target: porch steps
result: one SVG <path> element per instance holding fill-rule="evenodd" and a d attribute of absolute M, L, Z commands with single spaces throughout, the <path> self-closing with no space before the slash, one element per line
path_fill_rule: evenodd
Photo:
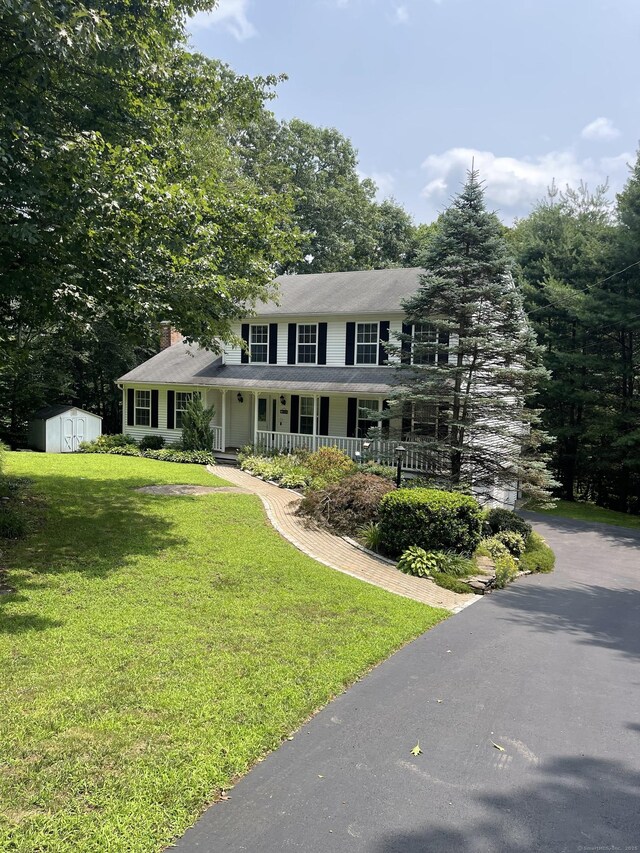
<path fill-rule="evenodd" d="M 237 457 L 234 453 L 228 453 L 224 452 L 214 451 L 214 457 L 217 465 L 222 466 L 239 467 Z"/>

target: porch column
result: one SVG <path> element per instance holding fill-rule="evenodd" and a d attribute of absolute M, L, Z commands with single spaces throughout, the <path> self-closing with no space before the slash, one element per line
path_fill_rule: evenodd
<path fill-rule="evenodd" d="M 221 448 L 222 452 L 225 452 L 226 444 L 226 401 L 227 389 L 222 389 L 221 392 Z"/>
<path fill-rule="evenodd" d="M 313 424 L 312 441 L 313 451 L 317 450 L 317 427 L 318 405 L 318 396 L 314 394 L 313 399 Z"/>
<path fill-rule="evenodd" d="M 256 447 L 257 445 L 258 418 L 258 392 L 254 390 L 253 392 L 254 413 L 253 436 L 253 446 Z"/>

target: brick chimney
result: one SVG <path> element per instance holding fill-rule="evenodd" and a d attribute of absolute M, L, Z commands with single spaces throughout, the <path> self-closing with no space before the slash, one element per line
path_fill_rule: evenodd
<path fill-rule="evenodd" d="M 182 334 L 172 327 L 170 321 L 160 321 L 160 351 L 161 351 L 183 340 Z"/>

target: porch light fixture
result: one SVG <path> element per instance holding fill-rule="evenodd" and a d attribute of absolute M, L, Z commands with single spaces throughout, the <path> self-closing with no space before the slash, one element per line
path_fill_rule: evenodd
<path fill-rule="evenodd" d="M 280 403 L 282 406 L 286 405 L 286 399 L 284 395 L 280 395 Z"/>
<path fill-rule="evenodd" d="M 395 449 L 396 459 L 397 463 L 396 478 L 396 485 L 398 488 L 401 486 L 402 468 L 404 459 L 407 452 L 406 448 L 400 444 Z"/>
<path fill-rule="evenodd" d="M 243 396 L 241 392 L 238 392 L 237 395 L 237 399 L 239 403 L 243 403 Z"/>

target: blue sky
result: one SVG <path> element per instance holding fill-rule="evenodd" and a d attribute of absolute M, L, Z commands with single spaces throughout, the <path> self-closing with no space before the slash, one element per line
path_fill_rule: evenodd
<path fill-rule="evenodd" d="M 278 98 L 270 106 L 280 119 L 297 117 L 317 125 L 334 127 L 352 140 L 359 153 L 360 172 L 378 183 L 379 197 L 394 196 L 420 223 L 432 220 L 457 190 L 473 156 L 485 182 L 488 203 L 506 222 L 526 213 L 554 178 L 561 187 L 584 180 L 592 187 L 608 178 L 612 193 L 623 186 L 640 140 L 640 0 L 221 0 L 215 12 L 198 14 L 189 24 L 193 48 L 226 62 L 237 72 L 252 75 L 287 73 L 289 80 L 278 87 Z"/>

